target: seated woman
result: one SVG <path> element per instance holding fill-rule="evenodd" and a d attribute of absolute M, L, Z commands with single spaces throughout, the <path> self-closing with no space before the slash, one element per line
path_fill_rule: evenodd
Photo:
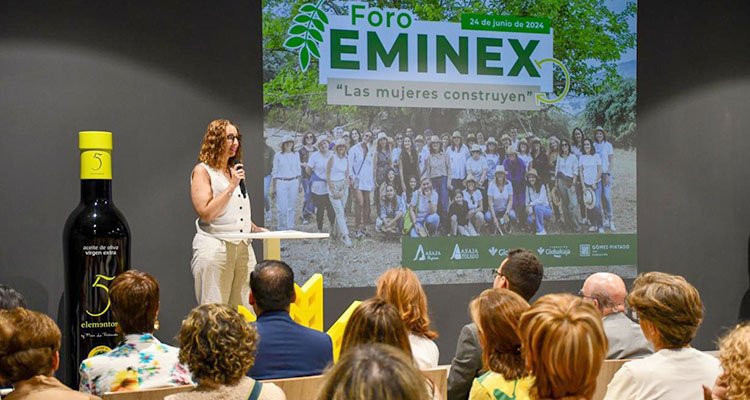
<path fill-rule="evenodd" d="M 453 200 L 449 207 L 448 216 L 450 220 L 450 234 L 453 236 L 459 235 L 464 236 L 477 236 L 477 232 L 474 228 L 469 219 L 469 207 L 465 200 L 464 195 L 460 189 L 456 189 L 454 193 Z"/>
<path fill-rule="evenodd" d="M 703 394 L 701 385 L 712 386 L 720 372 L 719 359 L 690 347 L 690 343 L 694 337 L 703 319 L 703 305 L 697 289 L 682 277 L 659 272 L 650 272 L 641 275 L 634 281 L 632 290 L 627 298 L 628 305 L 637 313 L 644 336 L 653 345 L 655 353 L 647 357 L 626 363 L 615 375 L 609 385 L 605 399 L 612 400 L 635 398 L 644 400 L 655 399 L 689 399 L 700 398 Z"/>
<path fill-rule="evenodd" d="M 431 180 L 423 177 L 420 190 L 413 193 L 409 209 L 411 221 L 413 222 L 413 228 L 410 233 L 410 237 L 423 237 L 437 234 L 440 224 L 440 217 L 438 214 L 438 203 L 439 199 L 438 194 L 433 188 Z M 446 200 L 446 211 L 447 209 L 447 198 Z"/>
<path fill-rule="evenodd" d="M 318 400 L 429 400 L 433 398 L 428 388 L 424 383 L 424 378 L 414 366 L 413 362 L 399 349 L 383 344 L 367 344 L 353 349 L 342 355 L 340 359 L 325 375 L 325 381 L 317 397 Z"/>
<path fill-rule="evenodd" d="M 0 381 L 12 384 L 14 391 L 4 398 L 10 400 L 85 400 L 100 399 L 98 397 L 74 391 L 67 387 L 53 376 L 60 364 L 59 350 L 61 343 L 61 332 L 53 320 L 44 314 L 21 308 L 0 311 Z"/>
<path fill-rule="evenodd" d="M 401 196 L 397 195 L 395 188 L 392 184 L 384 183 L 385 186 L 383 191 L 384 195 L 380 203 L 379 217 L 376 220 L 376 231 L 383 232 L 387 238 L 395 238 L 400 237 L 403 229 L 403 218 L 406 212 L 406 207 Z"/>
<path fill-rule="evenodd" d="M 80 391 L 102 396 L 105 392 L 130 391 L 161 387 L 192 385 L 190 372 L 178 362 L 179 349 L 161 343 L 152 333 L 158 329 L 159 295 L 159 285 L 153 276 L 147 273 L 131 269 L 119 275 L 109 286 L 109 297 L 114 318 L 118 323 L 118 328 L 124 337 L 121 343 L 111 351 L 84 360 L 80 367 Z"/>
<path fill-rule="evenodd" d="M 433 340 L 439 335 L 432 329 L 428 311 L 426 295 L 416 274 L 408 268 L 391 268 L 378 278 L 376 296 L 393 305 L 398 311 L 401 319 L 409 331 L 409 339 L 413 357 L 420 369 L 428 369 L 438 367 L 439 349 Z"/>
<path fill-rule="evenodd" d="M 483 206 L 484 202 L 484 195 L 479 188 L 474 175 L 469 174 L 464 183 L 466 188 L 463 192 L 464 201 L 468 204 L 468 218 L 475 232 L 480 232 L 484 222 L 484 210 Z M 469 236 L 477 236 L 475 234 Z"/>
<path fill-rule="evenodd" d="M 483 364 L 489 371 L 474 380 L 470 394 L 470 400 L 496 400 L 503 395 L 510 399 L 525 400 L 530 399 L 530 389 L 533 379 L 527 373 L 521 351 L 521 341 L 517 333 L 518 321 L 522 313 L 529 309 L 529 305 L 521 296 L 507 289 L 487 289 L 470 303 L 470 310 L 471 316 L 477 327 L 479 340 L 482 348 L 482 356 Z"/>
<path fill-rule="evenodd" d="M 608 349 L 608 344 L 601 320 L 601 316 L 593 304 L 570 294 L 549 294 L 542 297 L 532 304 L 529 310 L 522 314 L 519 321 L 519 334 L 526 366 L 528 371 L 535 379 L 531 389 L 532 399 L 591 400 L 596 388 L 596 381 Z M 618 400 L 632 399 L 632 397 L 617 397 Z"/>
<path fill-rule="evenodd" d="M 527 222 L 530 228 L 535 229 L 536 235 L 546 235 L 545 220 L 552 217 L 552 212 L 547 195 L 547 190 L 535 169 L 530 169 L 527 173 L 526 201 L 527 213 Z"/>
<path fill-rule="evenodd" d="M 750 324 L 743 324 L 736 327 L 720 340 L 719 345 L 719 359 L 723 373 L 718 377 L 712 390 L 704 385 L 704 396 L 705 400 L 717 400 L 746 399 L 750 398 Z"/>
<path fill-rule="evenodd" d="M 407 329 L 400 317 L 395 307 L 384 300 L 376 297 L 364 301 L 353 311 L 344 331 L 340 349 L 340 356 L 344 355 L 350 350 L 361 345 L 373 343 L 380 343 L 392 346 L 401 350 L 408 356 L 412 355 Z"/>
<path fill-rule="evenodd" d="M 192 400 L 213 399 L 244 400 L 249 398 L 263 400 L 285 400 L 286 396 L 280 388 L 271 383 L 259 383 L 244 374 L 253 366 L 258 337 L 257 332 L 253 326 L 247 323 L 239 313 L 226 305 L 214 304 L 206 304 L 193 309 L 183 323 L 178 335 L 180 346 L 179 360 L 189 367 L 198 385 L 194 390 L 168 396 L 164 400 Z"/>

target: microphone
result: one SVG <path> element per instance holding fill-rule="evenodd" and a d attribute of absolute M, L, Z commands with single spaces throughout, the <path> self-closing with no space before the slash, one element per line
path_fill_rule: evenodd
<path fill-rule="evenodd" d="M 246 187 L 244 179 L 242 179 L 239 184 L 240 189 L 244 199 L 245 197 L 246 199 L 247 195 Z M 241 164 L 241 160 L 237 159 L 234 160 L 234 165 Z M 241 167 L 240 165 L 239 169 L 243 169 L 242 165 Z"/>

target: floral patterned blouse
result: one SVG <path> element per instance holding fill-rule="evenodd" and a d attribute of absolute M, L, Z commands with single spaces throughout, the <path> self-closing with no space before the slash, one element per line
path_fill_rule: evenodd
<path fill-rule="evenodd" d="M 100 396 L 107 392 L 126 391 L 134 391 L 151 388 L 188 385 L 193 384 L 190 372 L 178 360 L 179 349 L 174 347 L 163 344 L 152 335 L 153 334 L 128 334 L 119 345 L 108 353 L 101 354 L 84 360 L 79 368 L 80 378 L 80 391 Z"/>

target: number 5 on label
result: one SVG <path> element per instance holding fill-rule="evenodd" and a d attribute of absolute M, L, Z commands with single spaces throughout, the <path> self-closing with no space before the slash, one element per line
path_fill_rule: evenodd
<path fill-rule="evenodd" d="M 102 278 L 107 281 L 111 281 L 115 279 L 115 276 L 111 277 L 99 274 L 97 274 L 96 279 L 91 287 L 102 289 L 106 292 L 107 296 L 107 304 L 105 308 L 101 312 L 97 313 L 92 313 L 87 310 L 86 309 L 86 313 L 90 316 L 94 317 L 98 317 L 106 313 L 111 306 L 111 302 L 109 298 L 109 293 L 108 295 L 109 290 L 107 286 L 99 282 Z"/>

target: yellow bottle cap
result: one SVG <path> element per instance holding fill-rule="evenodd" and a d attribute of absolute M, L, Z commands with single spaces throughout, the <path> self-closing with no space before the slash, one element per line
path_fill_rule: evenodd
<path fill-rule="evenodd" d="M 79 150 L 92 150 L 96 149 L 101 150 L 112 150 L 113 147 L 112 132 L 104 131 L 81 131 L 79 134 Z"/>
<path fill-rule="evenodd" d="M 113 145 L 112 133 L 105 131 L 81 131 L 79 134 L 79 148 L 81 152 L 81 179 L 112 179 L 111 156 Z"/>

